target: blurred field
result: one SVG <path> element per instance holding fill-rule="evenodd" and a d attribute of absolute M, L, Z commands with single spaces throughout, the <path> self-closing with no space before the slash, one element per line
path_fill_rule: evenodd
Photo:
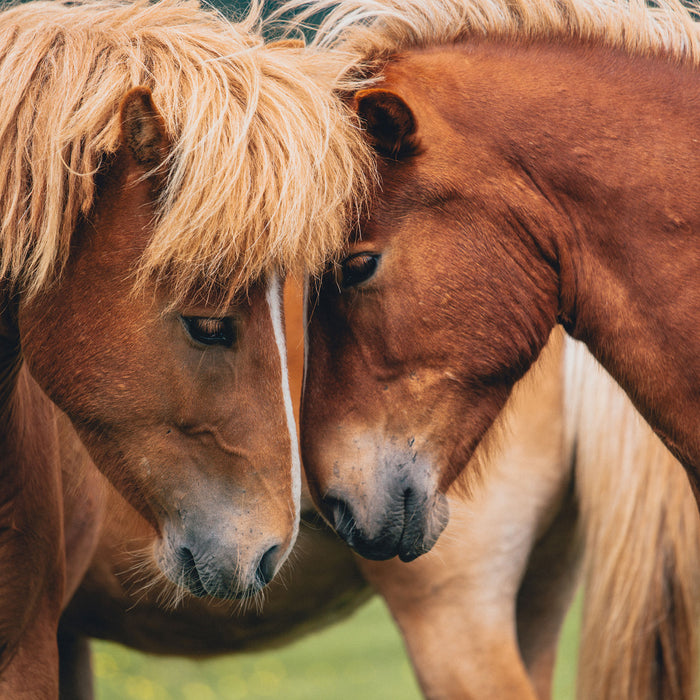
<path fill-rule="evenodd" d="M 93 659 L 97 683 L 97 700 L 263 700 L 273 698 L 285 700 L 417 700 L 420 696 L 397 631 L 382 601 L 375 599 L 347 621 L 281 649 L 264 653 L 221 657 L 205 661 L 147 656 L 102 641 L 93 645 Z M 577 602 L 567 619 L 559 650 L 554 692 L 554 700 L 573 700 L 576 655 L 580 608 Z"/>

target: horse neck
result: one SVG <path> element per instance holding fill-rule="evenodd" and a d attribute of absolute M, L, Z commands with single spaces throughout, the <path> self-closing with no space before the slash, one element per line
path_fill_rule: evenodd
<path fill-rule="evenodd" d="M 57 625 L 64 587 L 64 552 L 61 491 L 62 487 L 57 435 L 53 406 L 33 380 L 22 361 L 19 335 L 8 298 L 0 299 L 0 560 L 6 563 L 6 570 L 0 582 L 0 597 L 4 602 L 0 612 L 0 637 L 3 643 L 0 652 L 0 669 L 12 658 L 24 634 L 41 610 L 48 610 Z"/>
<path fill-rule="evenodd" d="M 0 302 L 0 503 L 21 492 L 29 499 L 33 499 L 30 488 L 35 487 L 38 494 L 46 489 L 56 492 L 56 486 L 60 481 L 60 466 L 55 408 L 33 379 L 22 359 L 21 342 L 13 311 L 13 303 L 6 298 Z M 39 481 L 46 481 L 42 486 Z"/>
<path fill-rule="evenodd" d="M 15 536 L 0 537 L 0 560 L 13 560 L 19 572 L 25 563 L 30 562 L 34 580 L 50 587 L 50 597 L 55 607 L 65 602 L 60 597 L 65 585 L 65 596 L 75 591 L 91 560 L 99 534 L 104 502 L 105 484 L 66 416 L 52 403 L 34 380 L 22 360 L 20 337 L 11 304 L 6 301 L 0 314 L 0 529 L 5 528 L 6 533 L 16 529 Z M 18 561 L 15 552 L 28 549 L 23 531 L 32 533 L 32 552 Z M 30 597 L 38 598 L 37 583 L 29 588 L 18 578 L 18 589 Z M 13 600 L 12 576 L 3 580 L 10 587 L 0 590 L 2 600 Z M 0 637 L 3 629 L 20 626 L 16 621 L 3 620 L 0 612 Z M 35 574 L 43 568 L 47 575 L 37 579 Z M 22 605 L 16 604 L 17 612 L 22 613 Z M 13 523 L 8 529 L 6 518 Z"/>
<path fill-rule="evenodd" d="M 697 274 L 700 269 L 700 130 L 696 116 L 700 98 L 697 70 L 658 58 L 641 58 L 606 49 L 541 47 L 530 56 L 524 51 L 515 72 L 508 75 L 510 83 L 521 87 L 509 90 L 519 101 L 510 108 L 517 116 L 508 135 L 516 173 L 537 196 L 540 211 L 533 212 L 531 233 L 538 239 L 538 250 L 556 250 L 560 281 L 559 317 L 573 337 L 580 338 L 632 398 L 637 407 L 686 467 L 700 467 L 700 334 L 700 293 Z"/>
<path fill-rule="evenodd" d="M 422 95 L 417 121 L 432 125 L 423 135 L 429 149 L 433 132 L 448 134 L 441 147 L 454 150 L 453 167 L 477 204 L 471 214 L 492 219 L 519 251 L 525 249 L 530 270 L 552 269 L 559 298 L 548 300 L 571 335 L 582 340 L 631 397 L 638 409 L 685 466 L 700 465 L 700 298 L 697 276 L 700 265 L 700 129 L 697 114 L 700 101 L 697 69 L 658 57 L 642 57 L 595 45 L 543 41 L 519 44 L 503 40 L 475 41 L 463 45 L 415 51 L 385 68 L 389 85 L 396 80 L 406 95 L 415 97 L 427 85 L 440 85 L 441 91 Z M 542 303 L 542 298 L 524 304 L 527 309 Z"/>

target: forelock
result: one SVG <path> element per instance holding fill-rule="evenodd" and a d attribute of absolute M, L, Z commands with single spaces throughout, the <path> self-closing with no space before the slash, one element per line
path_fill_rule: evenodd
<path fill-rule="evenodd" d="M 11 175 L 0 184 L 1 237 L 0 275 L 30 294 L 39 290 L 65 264 L 78 215 L 89 216 L 95 197 L 95 175 L 106 157 L 119 150 L 119 105 L 128 90 L 141 84 L 150 88 L 172 144 L 165 186 L 157 204 L 153 235 L 139 267 L 139 281 L 166 274 L 174 295 L 185 294 L 196 280 L 229 287 L 232 293 L 270 270 L 316 270 L 343 245 L 347 225 L 365 196 L 372 163 L 351 115 L 332 92 L 330 66 L 298 49 L 264 47 L 258 6 L 235 25 L 193 1 L 167 0 L 160 2 L 28 3 L 0 13 L 0 85 L 4 93 L 0 120 L 0 166 Z"/>

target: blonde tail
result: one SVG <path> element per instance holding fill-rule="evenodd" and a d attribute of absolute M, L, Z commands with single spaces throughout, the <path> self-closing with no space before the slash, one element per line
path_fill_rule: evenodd
<path fill-rule="evenodd" d="M 584 604 L 577 693 L 579 700 L 692 700 L 695 696 L 697 657 L 697 628 L 700 590 L 700 517 L 685 473 L 632 406 L 629 398 L 598 365 L 582 344 L 567 338 L 565 366 L 567 431 L 576 461 L 576 476 L 581 507 L 581 524 L 585 547 L 584 578 Z"/>

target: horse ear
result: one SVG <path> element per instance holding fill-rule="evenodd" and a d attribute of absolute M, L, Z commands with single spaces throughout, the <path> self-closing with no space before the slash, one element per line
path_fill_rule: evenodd
<path fill-rule="evenodd" d="M 168 142 L 164 122 L 153 102 L 151 92 L 147 87 L 141 86 L 129 91 L 123 99 L 120 110 L 120 121 L 122 142 L 129 150 L 132 156 L 139 165 L 149 169 L 153 169 L 162 163 L 168 154 Z"/>
<path fill-rule="evenodd" d="M 355 108 L 367 131 L 372 140 L 374 147 L 380 154 L 396 158 L 415 154 L 419 144 L 416 132 L 417 128 L 415 118 L 410 108 L 400 96 L 393 92 L 379 88 L 371 88 L 356 92 L 355 98 Z"/>

